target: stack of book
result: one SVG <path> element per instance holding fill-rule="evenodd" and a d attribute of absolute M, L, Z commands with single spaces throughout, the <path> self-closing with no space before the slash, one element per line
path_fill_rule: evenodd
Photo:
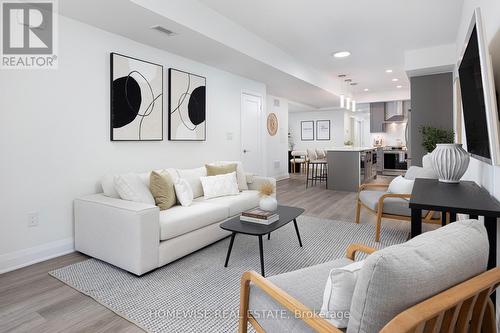
<path fill-rule="evenodd" d="M 255 208 L 244 212 L 243 211 L 240 217 L 240 220 L 245 222 L 249 222 L 268 225 L 279 220 L 279 216 L 276 211 L 273 212 L 265 211 L 259 208 Z"/>

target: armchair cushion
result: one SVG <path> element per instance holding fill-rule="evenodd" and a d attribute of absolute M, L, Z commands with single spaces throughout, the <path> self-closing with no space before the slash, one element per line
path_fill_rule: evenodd
<path fill-rule="evenodd" d="M 425 233 L 405 243 L 385 248 L 374 253 L 367 258 L 358 278 L 354 293 L 347 333 L 358 333 L 379 332 L 390 320 L 403 311 L 424 300 L 485 271 L 487 266 L 489 248 L 487 232 L 483 224 L 476 220 L 468 220 L 452 223 L 434 231 Z"/>
<path fill-rule="evenodd" d="M 313 311 L 319 312 L 321 308 L 324 290 L 324 286 L 332 269 L 346 266 L 354 261 L 344 258 L 286 273 L 266 278 Z M 251 285 L 250 289 L 249 306 L 250 313 L 253 315 L 266 332 L 315 332 L 305 322 L 297 318 L 291 313 L 271 298 L 259 288 Z M 280 315 L 285 312 L 287 315 Z"/>
<path fill-rule="evenodd" d="M 408 180 L 401 176 L 398 176 L 391 181 L 387 190 L 389 193 L 400 194 L 411 194 L 413 188 L 414 182 L 414 180 Z"/>
<path fill-rule="evenodd" d="M 400 198 L 386 198 L 384 201 L 383 213 L 388 214 L 404 216 L 411 216 L 411 211 L 409 207 L 409 203 L 406 199 Z M 378 211 L 378 201 L 384 194 L 388 193 L 384 191 L 380 191 L 364 190 L 359 193 L 359 198 L 362 203 L 367 207 L 375 211 Z"/>

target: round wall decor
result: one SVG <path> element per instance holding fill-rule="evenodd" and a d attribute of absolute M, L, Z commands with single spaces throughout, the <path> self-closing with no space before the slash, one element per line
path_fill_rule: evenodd
<path fill-rule="evenodd" d="M 267 126 L 268 132 L 271 136 L 275 136 L 277 134 L 278 128 L 278 119 L 275 113 L 270 113 L 267 118 Z"/>

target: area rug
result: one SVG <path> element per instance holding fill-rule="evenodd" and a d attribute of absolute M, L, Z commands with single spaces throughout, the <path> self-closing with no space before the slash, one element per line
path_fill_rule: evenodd
<path fill-rule="evenodd" d="M 227 238 L 161 268 L 139 277 L 96 259 L 90 259 L 50 272 L 49 274 L 88 296 L 148 332 L 236 332 L 238 320 L 239 286 L 241 274 L 247 270 L 260 271 L 257 237 L 237 235 L 234 244 L 228 268 L 224 268 L 224 262 L 229 242 Z M 304 247 L 300 248 L 292 222 L 274 232 L 269 240 L 264 240 L 264 251 L 266 275 L 270 276 L 344 257 L 347 246 L 351 243 L 362 243 L 379 248 L 403 242 L 407 239 L 408 231 L 389 224 L 382 229 L 382 242 L 374 243 L 374 225 L 349 223 L 302 216 L 297 219 Z"/>

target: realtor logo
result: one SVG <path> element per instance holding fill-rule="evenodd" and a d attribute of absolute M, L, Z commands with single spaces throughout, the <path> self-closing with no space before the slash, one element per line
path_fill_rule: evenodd
<path fill-rule="evenodd" d="M 18 1 L 9 1 L 5 0 L 1 2 L 2 12 L 2 57 L 1 68 L 57 68 L 57 57 L 55 53 L 55 31 L 57 15 L 54 10 L 55 5 L 55 1 L 32 1 L 28 2 Z"/>

